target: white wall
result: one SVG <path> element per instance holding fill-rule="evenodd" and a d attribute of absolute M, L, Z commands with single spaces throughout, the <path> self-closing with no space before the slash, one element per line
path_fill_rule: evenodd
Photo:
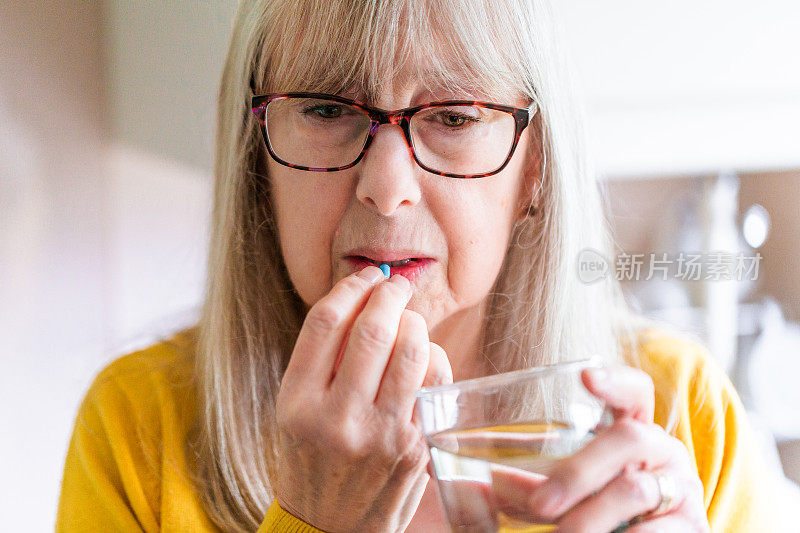
<path fill-rule="evenodd" d="M 154 2 L 133 2 L 113 0 L 106 3 L 106 53 L 108 116 L 112 145 L 108 154 L 109 176 L 112 182 L 108 205 L 112 235 L 108 246 L 109 284 L 117 297 L 110 322 L 111 338 L 128 341 L 116 349 L 120 350 L 171 323 L 163 317 L 180 315 L 198 301 L 202 290 L 211 186 L 216 95 L 236 2 L 223 1 L 189 2 L 173 0 Z"/>
<path fill-rule="evenodd" d="M 637 0 L 564 0 L 554 2 L 564 19 L 569 48 L 575 60 L 578 76 L 585 90 L 594 151 L 602 172 L 611 177 L 663 176 L 668 174 L 715 173 L 724 167 L 746 172 L 800 168 L 800 75 L 796 55 L 800 47 L 800 3 L 793 0 L 719 0 L 658 2 Z"/>
<path fill-rule="evenodd" d="M 111 359 L 191 321 L 202 291 L 210 196 L 214 102 L 235 2 L 185 2 L 57 2 L 10 0 L 0 6 L 0 296 L 0 406 L 4 434 L 0 441 L 0 511 L 5 531 L 47 531 L 53 528 L 64 457 L 78 404 L 97 371 Z"/>
<path fill-rule="evenodd" d="M 0 509 L 4 527 L 11 531 L 44 531 L 52 528 L 61 469 L 79 392 L 91 371 L 102 362 L 106 343 L 104 317 L 110 303 L 104 274 L 106 186 L 103 176 L 105 121 L 103 115 L 100 12 L 93 4 L 84 2 L 5 1 L 0 9 L 0 250 L 0 351 L 4 368 L 0 376 L 0 409 L 4 436 L 0 438 Z M 64 20 L 71 20 L 69 29 L 64 27 Z"/>
<path fill-rule="evenodd" d="M 107 2 L 108 90 L 111 126 L 115 139 L 127 146 L 133 146 L 145 153 L 180 161 L 206 171 L 210 170 L 212 162 L 213 125 L 218 78 L 228 45 L 229 31 L 237 1 L 211 1 L 161 0 L 154 2 L 111 0 Z"/>

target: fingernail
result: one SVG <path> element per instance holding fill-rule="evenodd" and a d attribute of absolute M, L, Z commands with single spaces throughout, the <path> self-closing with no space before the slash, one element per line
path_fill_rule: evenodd
<path fill-rule="evenodd" d="M 366 280 L 371 283 L 375 283 L 376 282 L 384 277 L 383 272 L 375 266 L 370 265 L 361 270 L 357 275 L 359 277 Z"/>
<path fill-rule="evenodd" d="M 538 515 L 544 518 L 553 518 L 559 515 L 560 508 L 566 494 L 563 488 L 554 481 L 551 480 L 537 490 L 532 497 L 530 501 L 531 509 Z"/>

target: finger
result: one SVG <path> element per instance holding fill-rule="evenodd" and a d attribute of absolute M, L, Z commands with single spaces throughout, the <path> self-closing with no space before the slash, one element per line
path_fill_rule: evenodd
<path fill-rule="evenodd" d="M 330 381 L 334 378 L 336 373 L 337 373 L 347 345 L 349 341 L 350 331 L 352 331 L 348 329 L 340 346 L 335 360 L 333 371 L 330 377 Z"/>
<path fill-rule="evenodd" d="M 444 384 L 449 384 L 453 382 L 453 377 L 452 368 L 446 353 L 442 347 L 434 342 L 430 342 L 430 351 L 429 362 L 425 377 L 422 385 L 423 387 L 434 386 Z"/>
<path fill-rule="evenodd" d="M 372 407 L 383 374 L 395 344 L 401 315 L 412 294 L 411 285 L 405 277 L 395 274 L 388 280 L 375 287 L 361 312 L 355 319 L 340 367 L 331 385 L 332 390 L 346 399 L 368 404 Z"/>
<path fill-rule="evenodd" d="M 423 428 L 417 403 L 415 402 L 411 417 L 411 422 L 417 429 L 420 435 L 421 440 L 427 444 L 427 440 L 425 437 L 425 432 Z M 436 478 L 435 467 L 430 455 L 430 450 L 428 447 L 428 457 L 426 465 L 426 471 L 431 478 Z"/>
<path fill-rule="evenodd" d="M 654 386 L 651 377 L 641 370 L 625 366 L 618 366 L 614 367 L 592 368 L 583 370 L 582 377 L 583 383 L 592 394 L 605 401 L 606 405 L 612 409 L 615 418 L 631 417 L 642 422 L 652 422 L 654 414 Z"/>
<path fill-rule="evenodd" d="M 605 531 L 611 531 L 621 524 L 650 511 L 658 506 L 660 499 L 660 492 L 658 483 L 652 472 L 630 468 L 625 470 L 595 495 L 586 499 L 571 509 L 561 517 L 558 523 L 559 528 L 565 531 L 586 531 L 590 530 Z"/>
<path fill-rule="evenodd" d="M 492 500 L 491 489 L 488 484 L 470 479 L 439 479 L 439 487 L 442 501 L 446 503 L 444 510 L 452 530 L 475 531 L 496 531 L 496 511 Z"/>
<path fill-rule="evenodd" d="M 530 495 L 547 480 L 545 475 L 500 465 L 492 465 L 491 475 L 492 481 L 491 486 L 494 506 L 509 517 L 525 521 L 532 519 L 529 506 Z"/>
<path fill-rule="evenodd" d="M 443 348 L 436 343 L 430 341 L 429 360 L 427 371 L 423 383 L 423 387 L 433 386 L 443 384 L 449 384 L 453 382 L 452 369 L 448 358 Z M 417 427 L 422 435 L 424 432 L 416 404 L 412 416 L 412 423 Z M 427 467 L 428 474 L 432 477 L 435 477 L 433 461 L 429 461 Z M 454 437 L 452 440 L 456 442 Z"/>
<path fill-rule="evenodd" d="M 337 282 L 331 291 L 312 306 L 305 318 L 283 378 L 284 384 L 302 378 L 304 383 L 315 382 L 321 386 L 328 386 L 336 356 L 346 334 L 377 282 L 385 277 L 376 266 L 369 266 L 359 272 L 350 275 Z"/>
<path fill-rule="evenodd" d="M 430 344 L 426 322 L 420 314 L 405 308 L 401 315 L 396 342 L 378 390 L 375 403 L 378 410 L 400 420 L 409 420 L 413 410 L 415 399 L 414 393 L 422 384 L 429 362 Z"/>
<path fill-rule="evenodd" d="M 558 517 L 568 509 L 594 492 L 598 491 L 618 475 L 626 465 L 634 465 L 640 468 L 650 470 L 662 467 L 674 456 L 681 452 L 676 447 L 681 444 L 667 435 L 656 424 L 644 424 L 628 418 L 616 421 L 613 425 L 603 431 L 583 448 L 571 456 L 560 460 L 555 464 L 546 483 L 535 492 L 530 503 L 533 512 L 548 520 Z"/>

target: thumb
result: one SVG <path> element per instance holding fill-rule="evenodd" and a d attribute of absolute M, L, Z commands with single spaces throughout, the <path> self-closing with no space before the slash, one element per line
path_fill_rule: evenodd
<path fill-rule="evenodd" d="M 453 378 L 452 369 L 448 358 L 443 348 L 434 342 L 430 342 L 430 350 L 429 363 L 425 377 L 422 386 L 425 387 L 449 383 L 453 383 Z"/>
<path fill-rule="evenodd" d="M 453 383 L 452 369 L 448 358 L 443 348 L 434 342 L 430 342 L 430 348 L 429 363 L 425 377 L 422 386 L 425 387 L 449 383 Z M 430 477 L 435 477 L 432 461 L 429 460 L 426 469 Z"/>

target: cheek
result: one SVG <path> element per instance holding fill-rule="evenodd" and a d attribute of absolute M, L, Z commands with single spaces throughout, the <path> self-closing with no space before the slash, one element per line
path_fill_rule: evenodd
<path fill-rule="evenodd" d="M 315 180 L 308 180 L 299 186 L 294 175 L 284 175 L 279 172 L 274 174 L 272 194 L 279 231 L 279 238 L 282 255 L 290 278 L 300 297 L 307 305 L 311 306 L 329 291 L 331 278 L 330 247 L 338 218 L 334 200 L 336 196 L 330 191 L 319 191 L 320 187 Z M 288 184 L 291 179 L 295 179 L 290 188 Z"/>
<path fill-rule="evenodd" d="M 479 200 L 461 202 L 462 208 L 453 212 L 453 219 L 449 227 L 448 239 L 450 248 L 448 274 L 451 289 L 464 305 L 475 304 L 487 295 L 495 281 L 502 265 L 508 244 L 512 221 L 511 206 L 511 195 L 501 194 L 481 196 Z"/>
<path fill-rule="evenodd" d="M 455 220 L 450 226 L 451 264 L 448 268 L 452 291 L 469 296 L 470 303 L 485 297 L 492 288 L 501 269 L 521 203 L 522 186 L 525 182 L 523 171 L 524 159 L 522 151 L 518 151 L 505 170 L 487 181 L 475 183 L 475 187 L 466 187 L 458 209 L 451 211 Z"/>

